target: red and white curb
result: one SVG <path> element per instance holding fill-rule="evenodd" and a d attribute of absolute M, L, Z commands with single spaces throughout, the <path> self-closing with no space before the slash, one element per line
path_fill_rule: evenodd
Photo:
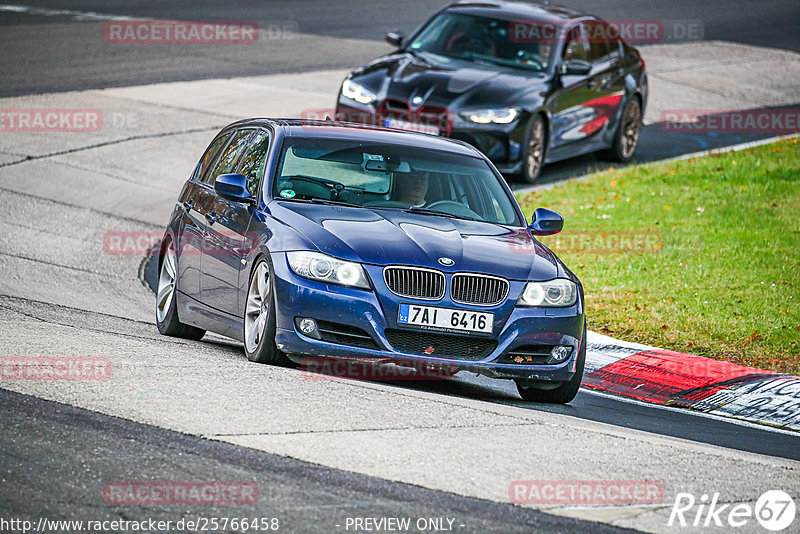
<path fill-rule="evenodd" d="M 589 332 L 583 386 L 587 388 L 623 396 L 649 403 L 682 408 L 793 430 L 800 430 L 800 377 L 773 372 L 618 340 L 593 332 Z"/>

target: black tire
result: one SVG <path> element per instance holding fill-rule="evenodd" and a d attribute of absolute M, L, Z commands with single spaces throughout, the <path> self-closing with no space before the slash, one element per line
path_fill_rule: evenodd
<path fill-rule="evenodd" d="M 156 294 L 156 324 L 160 334 L 168 336 L 194 340 L 199 340 L 206 334 L 204 330 L 180 322 L 178 315 L 176 300 L 177 296 L 176 261 L 177 256 L 172 241 L 168 238 L 161 249 L 159 258 L 158 269 L 159 276 Z M 169 295 L 165 293 L 170 289 L 165 286 L 170 283 L 171 277 L 171 291 Z"/>
<path fill-rule="evenodd" d="M 612 146 L 608 149 L 600 152 L 600 156 L 604 159 L 615 162 L 626 163 L 631 160 L 638 144 L 642 125 L 642 117 L 641 104 L 638 97 L 634 96 L 625 104 L 620 118 L 620 122 L 614 135 Z"/>
<path fill-rule="evenodd" d="M 530 184 L 535 184 L 541 173 L 544 162 L 546 147 L 546 134 L 547 130 L 544 119 L 541 115 L 537 114 L 531 120 L 522 154 L 522 167 L 521 176 L 523 181 Z"/>
<path fill-rule="evenodd" d="M 243 321 L 244 341 L 244 349 L 248 360 L 257 363 L 284 366 L 291 366 L 292 362 L 277 347 L 275 343 L 276 327 L 276 301 L 274 287 L 272 281 L 272 265 L 268 257 L 262 257 L 256 261 L 251 272 L 247 288 L 247 298 L 245 306 Z M 266 305 L 262 306 L 259 315 L 266 314 L 260 327 L 256 324 L 248 328 L 249 315 L 252 319 L 255 312 L 255 300 L 251 301 L 251 293 L 254 289 L 254 283 L 257 276 L 261 276 L 264 272 L 261 267 L 266 269 L 266 281 L 268 285 L 268 295 L 256 290 L 263 299 L 267 301 Z M 248 340 L 248 334 L 251 330 L 256 337 Z"/>
<path fill-rule="evenodd" d="M 583 339 L 576 366 L 576 371 L 570 380 L 562 383 L 556 387 L 551 389 L 539 389 L 523 380 L 516 381 L 518 391 L 523 400 L 531 402 L 558 404 L 565 404 L 571 402 L 578 393 L 583 375 L 585 363 L 586 351 L 586 327 L 584 327 Z"/>

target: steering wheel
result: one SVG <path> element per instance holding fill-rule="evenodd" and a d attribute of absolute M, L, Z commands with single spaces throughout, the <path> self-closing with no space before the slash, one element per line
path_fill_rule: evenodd
<path fill-rule="evenodd" d="M 463 54 L 468 53 L 475 53 L 495 56 L 497 51 L 496 43 L 488 36 L 481 34 L 469 34 L 464 33 L 455 35 L 448 40 L 446 47 L 447 51 L 455 51 Z"/>
<path fill-rule="evenodd" d="M 428 209 L 437 210 L 459 216 L 474 218 L 478 220 L 482 219 L 479 214 L 478 214 L 463 204 L 462 203 L 450 200 L 441 200 L 432 203 L 424 208 Z"/>
<path fill-rule="evenodd" d="M 520 51 L 521 55 L 516 58 L 523 64 L 528 64 L 535 63 L 535 66 L 540 70 L 544 70 L 545 66 L 543 62 L 538 59 L 535 54 L 527 51 Z"/>

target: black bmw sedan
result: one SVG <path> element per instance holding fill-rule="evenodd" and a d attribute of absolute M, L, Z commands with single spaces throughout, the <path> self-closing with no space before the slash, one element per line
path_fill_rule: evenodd
<path fill-rule="evenodd" d="M 516 2 L 488 1 L 463 1 L 447 5 L 407 37 L 398 32 L 387 33 L 387 41 L 399 49 L 351 72 L 340 87 L 336 113 L 339 120 L 411 130 L 463 140 L 480 149 L 504 175 L 519 174 L 529 184 L 536 181 L 544 164 L 596 151 L 611 161 L 630 161 L 638 142 L 648 92 L 644 62 L 637 50 L 623 41 L 613 26 L 600 19 L 564 8 Z"/>

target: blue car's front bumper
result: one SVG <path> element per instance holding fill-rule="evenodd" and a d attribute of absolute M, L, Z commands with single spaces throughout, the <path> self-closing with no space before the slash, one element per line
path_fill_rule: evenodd
<path fill-rule="evenodd" d="M 507 302 L 495 307 L 466 306 L 450 301 L 448 296 L 438 302 L 415 301 L 419 304 L 495 313 L 495 330 L 492 336 L 497 342 L 496 348 L 487 356 L 480 359 L 466 359 L 400 352 L 395 350 L 386 337 L 387 329 L 415 332 L 424 335 L 429 332 L 397 325 L 397 308 L 400 302 L 415 303 L 414 299 L 399 297 L 382 288 L 382 267 L 365 265 L 368 275 L 376 286 L 374 291 L 357 289 L 317 282 L 300 277 L 291 272 L 284 253 L 272 254 L 273 271 L 273 286 L 277 296 L 276 343 L 279 349 L 290 354 L 322 357 L 388 360 L 397 360 L 414 364 L 442 365 L 498 378 L 521 379 L 544 381 L 567 381 L 573 376 L 584 331 L 584 314 L 582 300 L 568 308 L 537 308 L 515 307 L 523 282 L 513 282 Z M 330 342 L 306 336 L 296 329 L 295 319 L 300 317 L 355 327 L 370 335 L 376 348 L 365 348 Z M 563 363 L 534 365 L 509 361 L 497 362 L 518 347 L 563 345 L 572 347 L 571 356 Z"/>

